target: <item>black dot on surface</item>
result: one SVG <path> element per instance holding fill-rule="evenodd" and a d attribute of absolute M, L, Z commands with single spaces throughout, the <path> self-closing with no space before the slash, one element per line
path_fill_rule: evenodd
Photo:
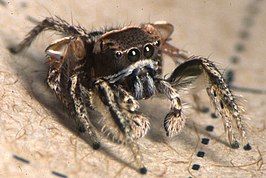
<path fill-rule="evenodd" d="M 235 49 L 236 51 L 241 52 L 245 50 L 245 48 L 244 44 L 240 43 L 239 43 L 235 45 Z"/>
<path fill-rule="evenodd" d="M 205 152 L 201 151 L 200 150 L 197 154 L 198 157 L 204 157 L 205 156 Z"/>
<path fill-rule="evenodd" d="M 199 170 L 200 169 L 200 165 L 198 164 L 193 164 L 192 167 L 193 170 Z"/>
<path fill-rule="evenodd" d="M 238 56 L 232 56 L 230 59 L 231 63 L 235 64 L 239 63 L 240 59 Z"/>
<path fill-rule="evenodd" d="M 248 31 L 242 30 L 244 31 L 240 31 L 239 33 L 239 37 L 244 40 L 248 39 L 250 35 Z"/>
<path fill-rule="evenodd" d="M 199 110 L 203 113 L 207 113 L 211 110 L 207 107 L 204 107 Z"/>
<path fill-rule="evenodd" d="M 251 145 L 249 143 L 243 147 L 244 149 L 244 150 L 248 151 L 252 149 Z"/>
<path fill-rule="evenodd" d="M 218 118 L 217 114 L 215 113 L 211 113 L 211 117 L 214 119 Z"/>
<path fill-rule="evenodd" d="M 209 143 L 209 139 L 207 138 L 202 138 L 202 139 L 201 143 L 205 145 L 207 145 Z"/>
<path fill-rule="evenodd" d="M 214 128 L 212 125 L 208 125 L 206 128 L 207 131 L 212 132 Z"/>
<path fill-rule="evenodd" d="M 146 174 L 147 172 L 147 168 L 145 167 L 141 167 L 143 168 L 139 168 L 141 169 L 139 170 L 141 174 Z"/>
<path fill-rule="evenodd" d="M 235 77 L 234 72 L 233 70 L 228 70 L 225 74 L 225 79 L 228 84 L 230 84 L 234 81 Z"/>

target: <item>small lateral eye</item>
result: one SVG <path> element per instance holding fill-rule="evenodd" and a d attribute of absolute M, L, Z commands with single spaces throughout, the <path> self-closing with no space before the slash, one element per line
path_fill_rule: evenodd
<path fill-rule="evenodd" d="M 137 48 L 133 48 L 129 50 L 128 53 L 128 59 L 133 62 L 138 61 L 140 58 L 140 52 Z"/>
<path fill-rule="evenodd" d="M 144 46 L 144 52 L 143 50 L 144 54 L 144 56 L 147 58 L 151 58 L 149 57 L 153 56 L 154 52 L 154 48 L 153 45 L 149 44 L 147 44 Z"/>
<path fill-rule="evenodd" d="M 155 43 L 155 44 L 158 48 L 161 44 L 161 40 L 157 40 Z"/>
<path fill-rule="evenodd" d="M 120 51 L 116 51 L 115 54 L 115 58 L 120 59 L 122 57 L 123 53 Z"/>

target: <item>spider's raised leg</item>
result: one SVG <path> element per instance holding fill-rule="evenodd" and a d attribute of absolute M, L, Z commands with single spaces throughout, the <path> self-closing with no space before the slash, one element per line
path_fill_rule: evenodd
<path fill-rule="evenodd" d="M 166 133 L 167 136 L 171 136 L 175 135 L 179 133 L 183 127 L 185 123 L 185 118 L 183 118 L 181 114 L 182 108 L 180 99 L 178 94 L 175 88 L 172 87 L 171 84 L 164 80 L 157 80 L 155 83 L 157 88 L 159 92 L 165 94 L 167 98 L 171 101 L 171 108 L 170 112 L 166 115 L 164 122 L 164 126 Z"/>
<path fill-rule="evenodd" d="M 112 121 L 115 123 L 117 128 L 114 128 L 113 124 L 109 124 L 105 126 L 104 131 L 108 134 L 112 134 L 115 138 L 116 143 L 121 143 L 125 144 L 130 148 L 133 153 L 136 163 L 139 168 L 139 171 L 144 175 L 147 171 L 144 165 L 143 158 L 138 145 L 135 140 L 140 137 L 144 136 L 149 128 L 149 124 L 146 117 L 136 113 L 134 108 L 131 112 L 129 112 L 132 107 L 124 103 L 129 101 L 124 100 L 123 106 L 119 105 L 116 100 L 117 98 L 117 93 L 126 92 L 118 88 L 114 88 L 110 86 L 107 82 L 99 78 L 95 83 L 96 89 L 102 102 L 104 105 L 106 112 L 103 117 L 109 117 L 109 120 L 111 116 Z M 126 93 L 122 93 L 125 94 L 129 99 L 130 103 L 132 98 Z M 122 133 L 122 135 L 118 133 L 117 129 Z M 103 114 L 104 109 L 101 109 Z M 128 112 L 126 108 L 130 109 Z"/>
<path fill-rule="evenodd" d="M 17 53 L 21 52 L 24 48 L 28 47 L 41 32 L 47 30 L 53 30 L 58 32 L 64 35 L 65 36 L 69 36 L 82 35 L 86 34 L 84 29 L 81 29 L 83 28 L 77 26 L 73 26 L 69 24 L 65 21 L 57 17 L 55 18 L 51 17 L 47 17 L 37 25 L 29 32 L 25 38 L 21 43 L 14 47 L 11 47 L 10 50 L 13 53 Z"/>
<path fill-rule="evenodd" d="M 233 130 L 233 123 L 236 123 L 237 128 L 240 133 L 243 140 L 246 145 L 249 145 L 246 137 L 246 133 L 243 125 L 241 109 L 236 102 L 236 100 L 225 81 L 221 74 L 212 62 L 204 58 L 197 57 L 193 57 L 193 58 L 185 62 L 178 66 L 167 80 L 174 87 L 178 90 L 182 88 L 186 85 L 190 85 L 198 76 L 202 74 L 206 76 L 208 81 L 207 88 L 207 92 L 211 99 L 215 107 L 219 113 L 222 117 L 224 121 L 225 128 L 227 132 L 230 145 L 234 148 L 238 148 L 239 144 L 235 138 L 235 134 Z"/>

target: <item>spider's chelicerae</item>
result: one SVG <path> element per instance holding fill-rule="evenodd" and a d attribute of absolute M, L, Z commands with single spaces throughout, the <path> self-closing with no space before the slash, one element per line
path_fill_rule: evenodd
<path fill-rule="evenodd" d="M 49 17 L 38 24 L 19 45 L 10 49 L 14 53 L 18 53 L 31 44 L 34 39 L 44 30 L 53 30 L 61 33 L 64 37 L 50 44 L 45 51 L 47 55 L 49 68 L 47 83 L 57 97 L 63 104 L 71 117 L 77 122 L 79 131 L 88 136 L 94 149 L 99 149 L 100 143 L 97 134 L 102 134 L 114 141 L 128 146 L 132 151 L 137 165 L 141 173 L 145 174 L 147 170 L 144 165 L 143 159 L 136 140 L 146 135 L 150 125 L 148 117 L 139 112 L 139 104 L 137 100 L 148 99 L 157 94 L 164 94 L 171 102 L 170 112 L 164 117 L 164 126 L 167 136 L 173 136 L 179 133 L 185 123 L 185 119 L 182 115 L 182 103 L 179 97 L 179 91 L 192 84 L 198 77 L 203 75 L 206 79 L 207 83 L 206 89 L 209 96 L 216 109 L 223 119 L 225 128 L 227 132 L 230 145 L 234 148 L 238 148 L 239 144 L 235 137 L 234 124 L 238 129 L 245 145 L 250 147 L 246 138 L 245 131 L 243 127 L 241 110 L 221 74 L 212 62 L 205 58 L 199 57 L 187 57 L 182 51 L 168 43 L 174 27 L 166 22 L 145 23 L 138 26 L 127 26 L 123 28 L 112 28 L 99 31 L 88 32 L 80 26 L 73 26 L 58 17 Z M 163 54 L 173 58 L 178 65 L 168 78 L 161 78 Z M 99 111 L 102 115 L 100 132 L 96 132 L 92 120 L 89 115 L 90 110 Z"/>

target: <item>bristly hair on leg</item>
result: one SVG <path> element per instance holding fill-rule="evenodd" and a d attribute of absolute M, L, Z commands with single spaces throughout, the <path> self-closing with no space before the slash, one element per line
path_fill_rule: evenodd
<path fill-rule="evenodd" d="M 248 144 L 246 136 L 245 129 L 242 123 L 243 116 L 237 103 L 234 96 L 226 83 L 222 75 L 216 67 L 212 62 L 205 58 L 199 57 L 192 57 L 191 59 L 181 64 L 175 69 L 171 75 L 167 80 L 175 87 L 179 87 L 179 83 L 184 83 L 188 85 L 192 84 L 198 76 L 202 76 L 202 73 L 206 77 L 207 83 L 207 92 L 212 102 L 216 109 L 222 117 L 224 121 L 226 130 L 228 134 L 228 138 L 230 143 L 233 148 L 238 148 L 239 144 L 236 139 L 234 131 L 234 124 L 236 123 L 237 128 L 240 133 L 241 137 L 244 141 L 243 141 L 246 145 Z"/>

